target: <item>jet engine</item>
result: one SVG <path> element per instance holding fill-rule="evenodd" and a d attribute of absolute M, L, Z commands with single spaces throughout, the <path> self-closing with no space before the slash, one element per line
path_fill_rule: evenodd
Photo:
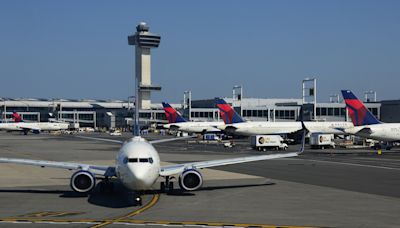
<path fill-rule="evenodd" d="M 96 185 L 96 181 L 95 177 L 91 172 L 87 171 L 81 171 L 83 170 L 75 172 L 73 175 L 72 174 L 70 185 L 73 191 L 81 193 L 87 193 L 94 189 L 95 185 Z"/>
<path fill-rule="evenodd" d="M 188 191 L 193 191 L 198 189 L 202 186 L 203 182 L 203 179 L 201 174 L 197 170 L 191 169 L 189 170 L 187 170 L 182 173 L 179 178 L 179 185 L 181 189 Z"/>

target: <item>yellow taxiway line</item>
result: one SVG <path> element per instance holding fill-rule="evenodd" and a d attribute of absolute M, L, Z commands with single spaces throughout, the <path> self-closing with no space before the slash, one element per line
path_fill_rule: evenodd
<path fill-rule="evenodd" d="M 30 222 L 35 223 L 50 223 L 54 224 L 59 223 L 79 223 L 96 224 L 91 228 L 99 228 L 116 223 L 123 224 L 130 224 L 161 225 L 188 226 L 196 226 L 225 227 L 241 227 L 274 228 L 313 228 L 309 226 L 297 226 L 277 225 L 261 224 L 239 223 L 230 223 L 212 222 L 190 221 L 178 221 L 180 222 L 172 221 L 146 220 L 136 220 L 131 218 L 149 209 L 155 205 L 158 201 L 161 195 L 157 194 L 154 194 L 152 200 L 144 206 L 126 215 L 112 219 L 79 219 L 57 218 L 40 218 L 41 215 L 53 215 L 57 216 L 64 215 L 68 215 L 68 212 L 62 213 L 59 212 L 52 214 L 52 212 L 45 212 L 29 214 L 27 216 L 31 215 L 34 217 L 6 218 L 0 218 L 0 223 L 4 222 L 15 223 L 21 222 L 22 223 Z M 78 212 L 73 212 L 76 214 Z"/>

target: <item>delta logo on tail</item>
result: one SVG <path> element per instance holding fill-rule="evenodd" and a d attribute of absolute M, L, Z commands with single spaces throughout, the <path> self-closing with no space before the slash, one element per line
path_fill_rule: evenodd
<path fill-rule="evenodd" d="M 216 104 L 220 111 L 221 116 L 225 124 L 231 124 L 244 122 L 244 121 L 241 117 L 230 105 L 225 102 L 225 100 L 219 98 L 215 98 Z"/>
<path fill-rule="evenodd" d="M 186 121 L 171 105 L 165 102 L 162 102 L 163 107 L 167 118 L 169 123 L 175 123 L 186 122 Z"/>
<path fill-rule="evenodd" d="M 12 115 L 12 120 L 17 123 L 19 122 L 23 122 L 23 121 L 21 117 L 18 113 L 14 111 Z"/>
<path fill-rule="evenodd" d="M 364 105 L 350 90 L 341 90 L 344 99 L 350 116 L 355 127 L 356 126 L 361 126 L 366 125 L 379 124 L 381 123 Z"/>

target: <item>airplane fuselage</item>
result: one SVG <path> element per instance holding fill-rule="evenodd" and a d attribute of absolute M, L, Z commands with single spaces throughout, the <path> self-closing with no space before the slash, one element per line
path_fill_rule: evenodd
<path fill-rule="evenodd" d="M 124 186 L 131 190 L 143 190 L 150 189 L 153 184 L 155 183 L 159 176 L 160 168 L 160 159 L 158 153 L 153 146 L 144 139 L 140 137 L 134 137 L 124 144 L 119 151 L 116 158 L 116 174 L 120 181 L 122 182 Z"/>
<path fill-rule="evenodd" d="M 371 125 L 357 126 L 351 129 L 347 129 L 346 132 L 362 137 L 382 141 L 392 142 L 393 141 L 400 141 L 400 124 L 398 123 L 384 123 L 380 124 L 375 124 Z"/>
<path fill-rule="evenodd" d="M 238 135 L 247 136 L 262 134 L 285 134 L 292 133 L 298 131 L 302 129 L 301 122 L 273 122 L 261 121 L 259 122 L 246 122 L 231 124 L 226 125 L 225 130 L 229 133 Z M 353 124 L 349 122 L 341 122 L 304 122 L 307 129 L 311 132 L 318 132 L 332 134 L 343 134 L 343 131 L 339 129 L 345 129 L 353 127 Z"/>
<path fill-rule="evenodd" d="M 64 130 L 68 129 L 69 125 L 68 123 L 62 123 L 42 122 L 36 122 L 32 123 L 24 122 L 19 122 L 17 123 L 1 123 L 0 126 L 0 130 L 13 131 L 22 131 L 27 129 L 45 131 Z"/>
<path fill-rule="evenodd" d="M 181 122 L 179 123 L 173 123 L 164 125 L 164 128 L 178 130 L 191 133 L 213 132 L 218 132 L 224 129 L 225 124 L 222 122 Z"/>

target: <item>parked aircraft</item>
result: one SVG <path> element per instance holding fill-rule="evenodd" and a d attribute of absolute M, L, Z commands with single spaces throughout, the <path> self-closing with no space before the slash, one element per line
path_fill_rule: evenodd
<path fill-rule="evenodd" d="M 354 128 L 344 129 L 344 132 L 366 138 L 378 140 L 387 142 L 400 141 L 400 123 L 384 123 L 378 120 L 353 93 L 349 90 L 341 90 L 342 94 L 346 104 L 347 109 L 354 125 Z"/>
<path fill-rule="evenodd" d="M 35 134 L 38 134 L 43 131 L 52 131 L 65 130 L 69 128 L 69 123 L 57 122 L 24 122 L 18 113 L 14 112 L 13 113 L 13 117 L 12 117 L 14 122 L 4 123 L 0 123 L 0 130 L 11 131 L 22 131 L 25 135 L 29 132 L 31 132 Z"/>
<path fill-rule="evenodd" d="M 163 127 L 169 129 L 173 130 L 177 130 L 192 133 L 201 133 L 203 134 L 207 132 L 220 132 L 223 127 L 225 124 L 222 122 L 190 122 L 184 119 L 170 104 L 163 102 L 162 104 L 164 108 L 165 113 L 168 120 L 168 124 L 163 125 Z"/>
<path fill-rule="evenodd" d="M 161 190 L 169 190 L 173 189 L 173 183 L 170 178 L 173 176 L 179 176 L 178 182 L 181 189 L 187 191 L 193 191 L 199 189 L 203 183 L 203 179 L 200 169 L 249 162 L 298 156 L 304 149 L 304 144 L 306 131 L 304 128 L 303 135 L 303 143 L 299 152 L 295 152 L 280 154 L 274 154 L 242 157 L 207 161 L 193 162 L 163 166 L 160 165 L 160 157 L 153 144 L 188 138 L 189 137 L 156 140 L 148 142 L 140 136 L 136 135 L 125 142 L 116 140 L 87 137 L 80 136 L 81 138 L 97 140 L 122 144 L 122 145 L 116 157 L 116 162 L 114 166 L 104 166 L 80 163 L 64 162 L 9 158 L 0 158 L 0 163 L 13 163 L 25 165 L 30 165 L 42 167 L 48 167 L 72 170 L 77 170 L 72 175 L 70 181 L 70 186 L 73 191 L 80 193 L 88 193 L 94 189 L 96 185 L 96 177 L 104 177 L 103 188 L 112 189 L 112 183 L 108 179 L 115 177 L 125 186 L 130 190 L 134 192 L 137 203 L 141 205 L 140 191 L 150 189 L 160 176 L 166 180 L 160 184 Z"/>
<path fill-rule="evenodd" d="M 226 124 L 225 128 L 225 132 L 236 135 L 248 136 L 262 134 L 287 134 L 294 133 L 302 129 L 302 126 L 301 122 L 281 122 L 259 121 L 246 121 L 228 104 L 224 100 L 219 98 L 215 98 L 216 104 L 220 111 L 222 118 Z M 338 129 L 345 129 L 353 127 L 352 123 L 348 122 L 304 122 L 305 126 L 310 133 L 316 132 L 332 134 L 343 134 L 343 131 Z"/>

